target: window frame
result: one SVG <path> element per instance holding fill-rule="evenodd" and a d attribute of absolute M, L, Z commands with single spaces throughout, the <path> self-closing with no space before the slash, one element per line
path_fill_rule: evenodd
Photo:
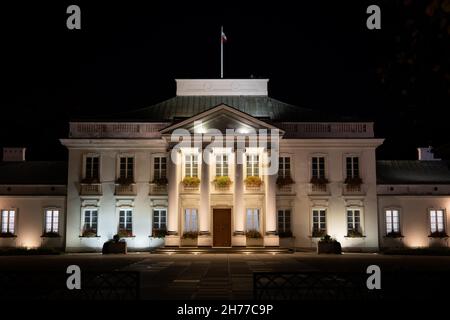
<path fill-rule="evenodd" d="M 428 211 L 428 218 L 429 230 L 430 234 L 433 234 L 435 232 L 440 232 L 445 233 L 447 232 L 446 217 L 446 210 L 443 208 L 428 208 L 427 213 Z M 437 212 L 442 212 L 442 230 L 439 230 L 438 219 L 436 214 L 436 217 L 434 223 L 436 223 L 436 230 L 434 231 L 432 231 L 433 223 L 431 216 L 431 212 L 433 211 Z"/>
<path fill-rule="evenodd" d="M 278 176 L 279 177 L 285 178 L 288 177 L 292 177 L 292 157 L 290 156 L 284 155 L 280 155 L 278 161 L 279 161 Z M 288 159 L 289 161 L 288 165 L 290 166 L 288 168 L 286 168 L 286 163 L 285 159 Z M 280 169 L 282 173 L 281 175 L 280 173 Z"/>
<path fill-rule="evenodd" d="M 229 177 L 230 175 L 230 157 L 229 155 L 225 153 L 220 153 L 222 154 L 215 154 L 215 176 L 224 176 Z"/>
<path fill-rule="evenodd" d="M 153 208 L 152 217 L 152 230 L 167 230 L 167 208 L 165 207 L 155 207 L 157 208 Z M 165 219 L 164 224 L 164 228 L 161 228 L 162 221 L 161 217 L 162 218 L 161 212 L 164 212 L 164 217 Z M 155 227 L 155 218 L 157 211 L 158 213 L 158 223 L 157 221 L 158 227 Z"/>
<path fill-rule="evenodd" d="M 292 208 L 278 208 L 277 211 L 277 231 L 280 232 L 292 232 Z M 282 221 L 283 220 L 282 224 L 283 226 L 282 231 L 280 228 L 280 214 L 281 212 L 283 217 Z M 286 216 L 286 212 L 289 212 L 289 217 L 287 220 Z M 287 223 L 285 222 L 288 221 L 289 228 L 286 228 Z"/>
<path fill-rule="evenodd" d="M 134 212 L 134 208 L 132 207 L 123 207 L 118 209 L 119 215 L 118 231 L 123 230 L 129 232 L 132 234 L 133 234 L 133 230 L 134 216 L 133 218 Z M 121 220 L 120 222 L 121 216 L 121 212 L 123 211 L 125 212 L 124 217 L 124 228 L 121 228 Z M 131 215 L 131 221 L 129 224 L 127 220 L 128 216 L 128 212 L 131 212 L 130 217 Z M 128 228 L 128 226 L 130 223 L 132 227 Z"/>
<path fill-rule="evenodd" d="M 245 229 L 247 232 L 250 231 L 254 231 L 261 232 L 261 209 L 259 208 L 252 207 L 250 208 L 246 208 L 245 211 Z M 251 226 L 248 218 L 249 216 L 249 210 L 251 213 Z"/>
<path fill-rule="evenodd" d="M 129 154 L 120 154 L 118 157 L 118 164 L 117 177 L 120 179 L 130 179 L 134 181 L 135 177 L 135 172 L 136 162 L 135 155 Z M 125 166 L 125 176 L 122 176 L 122 169 L 121 167 L 122 163 L 122 159 L 126 159 Z M 132 159 L 132 165 L 131 170 L 128 168 L 130 159 Z M 129 171 L 131 171 L 131 176 L 129 176 Z"/>
<path fill-rule="evenodd" d="M 327 208 L 323 207 L 316 207 L 311 209 L 311 232 L 314 233 L 314 231 L 319 231 L 317 232 L 324 231 L 325 233 L 329 232 L 327 231 L 328 225 Z M 318 223 L 314 222 L 314 214 L 316 210 L 319 213 L 318 218 Z M 322 223 L 321 219 L 321 215 L 320 214 L 323 210 L 324 212 L 324 220 Z M 315 223 L 316 225 L 317 223 L 319 228 L 316 230 L 314 227 Z M 321 224 L 325 224 L 325 228 L 320 228 Z"/>
<path fill-rule="evenodd" d="M 198 208 L 184 208 L 183 213 L 183 231 L 184 233 L 189 232 L 198 232 L 199 230 L 199 212 Z M 192 219 L 193 216 L 195 216 L 195 219 Z"/>
<path fill-rule="evenodd" d="M 101 162 L 101 158 L 99 154 L 89 153 L 90 154 L 85 154 L 83 158 L 83 179 L 96 179 L 100 181 L 100 172 Z M 92 175 L 87 176 L 89 171 L 88 168 L 88 160 L 89 158 L 93 159 L 96 158 L 97 160 L 97 178 Z M 92 174 L 93 172 L 94 165 L 93 167 L 94 162 L 93 161 L 90 170 Z"/>
<path fill-rule="evenodd" d="M 401 218 L 401 208 L 397 207 L 387 207 L 383 208 L 383 216 L 385 236 L 386 236 L 392 233 L 396 233 L 400 234 L 402 233 Z M 391 220 L 390 222 L 391 226 L 391 230 L 388 230 L 388 223 L 387 212 L 390 211 L 393 213 L 395 210 L 397 213 L 397 219 L 398 231 L 395 231 L 394 228 L 393 216 L 391 213 Z"/>
<path fill-rule="evenodd" d="M 44 210 L 44 223 L 43 227 L 44 227 L 43 233 L 45 234 L 50 233 L 54 233 L 59 234 L 60 229 L 61 213 L 61 209 L 57 207 L 46 207 Z M 51 229 L 49 230 L 47 229 L 48 223 L 47 218 L 47 214 L 50 210 L 52 214 L 51 221 Z M 55 224 L 54 217 L 54 212 L 58 212 L 57 216 L 58 216 L 56 224 L 57 229 L 55 232 L 54 228 Z"/>
<path fill-rule="evenodd" d="M 356 207 L 346 207 L 346 222 L 347 234 L 351 231 L 355 231 L 360 232 L 362 236 L 364 233 L 363 220 L 364 222 L 363 215 L 363 209 L 362 207 L 358 207 L 354 206 Z M 352 213 L 351 217 L 352 219 L 351 223 L 353 228 L 349 228 L 349 211 L 353 212 Z M 359 213 L 359 222 L 356 221 L 356 219 L 355 212 L 358 211 Z M 356 229 L 356 224 L 359 224 L 359 229 Z"/>
<path fill-rule="evenodd" d="M 17 231 L 17 208 L 5 208 L 0 210 L 0 234 L 4 235 L 5 234 L 9 234 L 16 235 Z M 7 219 L 6 230 L 3 229 L 4 223 L 4 218 L 3 214 L 6 210 L 7 212 Z M 11 223 L 10 218 L 11 220 L 10 213 L 14 212 L 13 222 L 12 223 L 13 227 L 13 231 L 10 230 Z"/>
<path fill-rule="evenodd" d="M 344 179 L 349 179 L 360 178 L 361 176 L 361 159 L 360 155 L 354 154 L 346 154 L 344 157 Z M 351 159 L 351 172 L 349 172 L 347 163 L 348 159 Z M 357 166 L 356 175 L 355 173 L 355 159 L 357 159 Z M 350 175 L 348 174 L 351 173 Z"/>
<path fill-rule="evenodd" d="M 261 177 L 261 172 L 260 167 L 261 161 L 261 157 L 259 154 L 253 153 L 249 153 L 251 154 L 245 154 L 245 171 L 246 177 L 253 176 L 257 177 Z"/>
<path fill-rule="evenodd" d="M 328 174 L 327 169 L 327 155 L 323 154 L 314 154 L 310 156 L 310 164 L 309 169 L 310 179 L 316 178 L 321 179 L 321 178 L 326 179 Z M 317 162 L 317 168 L 314 168 L 314 160 L 315 158 L 319 159 L 322 158 L 323 160 L 323 176 L 318 175 L 321 171 L 320 170 L 320 161 Z M 319 173 L 316 177 L 314 174 L 314 169 Z"/>
<path fill-rule="evenodd" d="M 168 161 L 168 157 L 165 155 L 156 155 L 154 156 L 153 157 L 153 180 L 161 179 L 163 178 L 167 178 Z M 166 163 L 163 163 L 162 159 L 164 159 Z M 165 169 L 163 169 L 163 164 L 165 167 Z"/>
<path fill-rule="evenodd" d="M 99 207 L 85 207 L 83 208 L 82 209 L 82 227 L 81 229 L 82 233 L 87 229 L 85 226 L 86 222 L 85 217 L 86 219 L 86 213 L 87 211 L 91 212 L 90 217 L 90 222 L 89 229 L 92 230 L 92 212 L 95 211 L 96 211 L 97 217 L 97 219 L 95 231 L 98 236 L 99 220 Z"/>
<path fill-rule="evenodd" d="M 199 163 L 198 158 L 199 160 L 199 154 L 189 153 L 191 154 L 187 154 L 183 155 L 184 163 L 184 177 L 199 177 Z"/>

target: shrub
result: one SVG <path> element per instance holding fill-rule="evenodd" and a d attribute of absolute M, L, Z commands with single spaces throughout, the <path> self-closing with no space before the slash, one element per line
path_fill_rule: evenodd
<path fill-rule="evenodd" d="M 216 176 L 214 180 L 215 185 L 220 188 L 229 187 L 232 183 L 230 177 L 226 176 Z"/>
<path fill-rule="evenodd" d="M 262 181 L 260 177 L 258 176 L 247 176 L 243 183 L 245 183 L 247 187 L 260 187 L 262 185 Z"/>
<path fill-rule="evenodd" d="M 320 239 L 320 242 L 330 243 L 334 243 L 338 241 L 337 240 L 332 238 L 331 237 L 330 235 L 326 234 Z"/>
<path fill-rule="evenodd" d="M 319 238 L 325 237 L 327 235 L 325 230 L 313 230 L 312 233 L 312 237 Z"/>
<path fill-rule="evenodd" d="M 283 176 L 278 176 L 276 182 L 276 184 L 280 187 L 287 186 L 285 185 L 290 185 L 295 183 L 291 176 L 281 177 Z"/>
<path fill-rule="evenodd" d="M 182 238 L 185 239 L 197 239 L 198 237 L 198 232 L 194 231 L 186 231 L 188 232 L 184 232 Z"/>
<path fill-rule="evenodd" d="M 200 183 L 200 179 L 198 177 L 194 177 L 186 176 L 183 180 L 182 182 L 185 187 L 198 187 Z"/>
<path fill-rule="evenodd" d="M 260 232 L 256 230 L 250 230 L 246 231 L 246 237 L 248 238 L 252 238 L 257 239 L 262 238 L 262 236 Z"/>

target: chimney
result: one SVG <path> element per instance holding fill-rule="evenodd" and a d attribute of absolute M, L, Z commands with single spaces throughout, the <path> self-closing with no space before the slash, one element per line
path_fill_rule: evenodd
<path fill-rule="evenodd" d="M 26 148 L 3 148 L 3 161 L 6 162 L 12 162 L 25 161 L 25 156 Z"/>
<path fill-rule="evenodd" d="M 428 161 L 441 160 L 434 157 L 434 154 L 430 145 L 429 147 L 424 148 L 426 147 L 417 148 L 418 152 L 418 160 L 421 161 Z"/>

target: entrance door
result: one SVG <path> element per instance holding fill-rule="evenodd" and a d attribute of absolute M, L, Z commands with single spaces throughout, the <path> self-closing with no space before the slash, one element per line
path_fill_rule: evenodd
<path fill-rule="evenodd" d="M 231 247 L 231 209 L 213 209 L 213 246 L 220 247 Z"/>

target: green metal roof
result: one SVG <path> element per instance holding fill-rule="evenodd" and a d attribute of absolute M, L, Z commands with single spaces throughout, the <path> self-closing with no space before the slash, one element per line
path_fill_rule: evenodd
<path fill-rule="evenodd" d="M 222 104 L 230 106 L 257 118 L 265 118 L 272 121 L 317 121 L 321 120 L 338 121 L 336 117 L 331 115 L 325 116 L 316 111 L 288 104 L 266 96 L 177 96 L 151 106 L 127 112 L 113 114 L 97 120 L 104 121 L 114 120 L 131 121 L 173 122 L 174 120 L 188 118 Z"/>
<path fill-rule="evenodd" d="M 377 183 L 380 184 L 450 184 L 450 163 L 447 161 L 440 161 L 436 160 L 432 161 L 406 160 L 392 160 L 388 161 L 384 160 L 385 161 L 377 161 Z"/>

